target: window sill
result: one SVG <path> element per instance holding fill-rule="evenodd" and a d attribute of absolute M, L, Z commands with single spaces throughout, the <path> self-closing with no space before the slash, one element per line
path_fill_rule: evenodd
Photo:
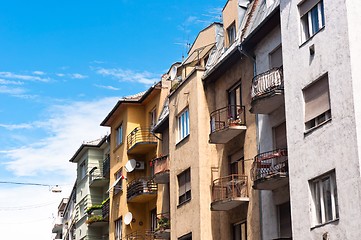
<path fill-rule="evenodd" d="M 309 129 L 305 130 L 304 135 L 305 137 L 310 134 L 310 133 L 323 126 L 324 125 L 325 125 L 330 122 L 331 122 L 332 118 L 330 118 L 321 123 L 316 126 L 313 127 Z"/>
<path fill-rule="evenodd" d="M 311 38 L 312 40 L 314 36 L 317 35 L 317 34 L 325 29 L 325 26 L 323 26 L 323 27 L 319 29 L 316 33 L 300 44 L 299 48 L 301 48 L 305 45 L 310 41 L 311 41 Z"/>
<path fill-rule="evenodd" d="M 334 219 L 324 223 L 321 223 L 310 228 L 310 230 L 311 230 L 322 227 L 326 225 L 334 223 L 338 223 L 339 219 L 340 218 L 335 218 L 337 219 Z"/>
<path fill-rule="evenodd" d="M 180 202 L 177 206 L 177 209 L 181 207 L 191 201 L 191 198 L 190 198 L 186 200 L 181 203 Z"/>
<path fill-rule="evenodd" d="M 177 142 L 176 143 L 176 147 L 182 143 L 187 139 L 189 138 L 190 134 L 189 134 Z"/>

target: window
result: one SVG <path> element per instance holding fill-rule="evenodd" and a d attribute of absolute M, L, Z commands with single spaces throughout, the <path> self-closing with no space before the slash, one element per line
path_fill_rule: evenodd
<path fill-rule="evenodd" d="M 232 23 L 227 29 L 228 42 L 228 46 L 231 46 L 234 41 L 235 43 L 236 37 L 236 32 L 235 23 Z"/>
<path fill-rule="evenodd" d="M 179 205 L 188 201 L 191 199 L 191 185 L 190 172 L 190 168 L 189 168 L 186 170 L 178 175 L 179 196 Z"/>
<path fill-rule="evenodd" d="M 329 90 L 328 77 L 329 76 L 325 75 L 304 89 L 303 90 L 304 99 L 305 103 L 305 129 L 308 130 L 312 129 L 332 118 L 331 117 L 331 112 L 329 94 Z"/>
<path fill-rule="evenodd" d="M 178 240 L 192 240 L 192 233 L 188 233 L 188 234 L 181 236 L 183 237 L 178 238 Z"/>
<path fill-rule="evenodd" d="M 180 141 L 189 135 L 190 131 L 189 126 L 189 111 L 187 107 L 178 117 L 178 141 Z"/>
<path fill-rule="evenodd" d="M 282 52 L 282 46 L 279 46 L 269 54 L 269 57 L 270 69 L 277 68 L 281 67 L 283 65 Z"/>
<path fill-rule="evenodd" d="M 115 240 L 121 240 L 122 238 L 122 218 L 121 218 L 115 221 Z"/>
<path fill-rule="evenodd" d="M 149 111 L 150 121 L 150 128 L 152 129 L 156 124 L 156 108 L 154 108 L 150 113 Z"/>
<path fill-rule="evenodd" d="M 287 139 L 286 126 L 286 122 L 284 122 L 279 125 L 275 127 L 273 127 L 273 130 L 274 144 L 273 144 L 275 149 L 283 149 L 287 148 Z"/>
<path fill-rule="evenodd" d="M 240 150 L 229 156 L 229 174 L 238 174 L 238 173 L 242 174 L 246 173 L 244 171 L 244 156 L 243 149 Z"/>
<path fill-rule="evenodd" d="M 314 225 L 323 224 L 333 220 L 338 219 L 339 215 L 338 210 L 337 189 L 336 184 L 335 171 L 333 170 L 332 172 L 328 173 L 317 178 L 313 180 L 309 181 L 312 197 L 312 207 L 314 219 Z"/>
<path fill-rule="evenodd" d="M 234 224 L 232 226 L 233 238 L 231 239 L 236 240 L 246 240 L 247 238 L 247 226 L 246 222 L 242 222 Z"/>
<path fill-rule="evenodd" d="M 241 107 L 242 102 L 241 87 L 241 83 L 238 83 L 237 85 L 228 90 L 228 96 L 229 114 L 229 118 L 233 120 L 239 119 L 242 117 L 239 115 L 242 110 Z"/>
<path fill-rule="evenodd" d="M 120 192 L 121 190 L 122 192 L 122 178 L 123 180 L 122 173 L 122 168 L 117 172 L 115 174 L 115 179 L 116 179 L 114 183 L 114 189 L 113 194 L 116 194 Z"/>
<path fill-rule="evenodd" d="M 283 238 L 291 238 L 292 236 L 292 230 L 291 213 L 290 202 L 286 202 L 277 206 L 278 210 L 278 215 L 279 229 L 280 237 Z"/>
<path fill-rule="evenodd" d="M 79 166 L 79 174 L 80 178 L 79 178 L 80 180 L 84 178 L 86 175 L 86 161 L 84 160 Z"/>
<path fill-rule="evenodd" d="M 319 1 L 320 0 L 306 0 L 299 5 L 299 10 L 301 18 L 301 32 L 302 30 L 301 39 L 302 43 L 306 41 L 314 35 L 322 28 L 323 28 L 325 24 L 323 0 Z"/>
<path fill-rule="evenodd" d="M 152 232 L 156 231 L 157 227 L 157 213 L 156 208 L 152 210 L 151 210 L 150 214 L 151 224 L 151 230 Z"/>
<path fill-rule="evenodd" d="M 122 123 L 116 130 L 116 137 L 115 135 L 116 139 L 116 146 L 120 145 L 121 143 L 122 145 L 123 139 L 123 134 Z"/>

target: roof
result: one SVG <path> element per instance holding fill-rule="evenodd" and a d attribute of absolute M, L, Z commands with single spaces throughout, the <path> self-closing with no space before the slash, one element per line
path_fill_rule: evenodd
<path fill-rule="evenodd" d="M 161 88 L 161 81 L 159 81 L 159 82 L 150 87 L 147 91 L 142 92 L 119 99 L 117 103 L 113 108 L 108 114 L 104 120 L 102 121 L 100 125 L 103 126 L 109 126 L 110 122 L 109 122 L 112 118 L 113 116 L 122 104 L 130 103 L 131 104 L 139 104 L 143 102 L 153 91 L 157 89 L 160 90 Z"/>
<path fill-rule="evenodd" d="M 108 136 L 104 136 L 103 138 L 87 142 L 82 144 L 78 149 L 71 159 L 68 161 L 72 162 L 76 162 L 77 158 L 80 154 L 84 153 L 84 151 L 90 148 L 99 148 L 105 143 Z"/>
<path fill-rule="evenodd" d="M 164 103 L 162 110 L 158 119 L 158 121 L 154 127 L 153 127 L 152 131 L 156 133 L 159 133 L 162 129 L 162 127 L 169 118 L 169 98 L 167 98 Z"/>
<path fill-rule="evenodd" d="M 192 44 L 190 48 L 189 49 L 187 54 L 189 54 L 198 38 L 202 32 L 206 31 L 207 29 L 213 27 L 211 26 L 216 25 L 223 26 L 223 24 L 219 22 L 214 22 L 212 23 L 200 31 L 195 39 Z"/>

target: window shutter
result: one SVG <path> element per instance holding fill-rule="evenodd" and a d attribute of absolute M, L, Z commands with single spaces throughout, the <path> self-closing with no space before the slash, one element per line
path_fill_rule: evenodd
<path fill-rule="evenodd" d="M 185 192 L 190 191 L 191 189 L 191 185 L 190 174 L 190 170 L 188 169 L 185 173 Z"/>
<path fill-rule="evenodd" d="M 312 119 L 329 110 L 330 109 L 329 92 L 329 88 L 328 79 L 327 75 L 318 80 L 314 83 L 303 90 L 304 94 L 305 106 L 305 122 L 307 122 Z"/>
<path fill-rule="evenodd" d="M 185 179 L 186 181 L 185 177 L 184 173 L 178 176 L 179 194 L 179 196 L 180 196 L 184 195 L 186 191 L 185 189 L 186 185 L 185 187 L 186 184 Z"/>
<path fill-rule="evenodd" d="M 320 2 L 320 0 L 306 0 L 304 1 L 300 4 L 298 5 L 299 9 L 299 12 L 301 17 L 311 10 L 312 8 Z"/>

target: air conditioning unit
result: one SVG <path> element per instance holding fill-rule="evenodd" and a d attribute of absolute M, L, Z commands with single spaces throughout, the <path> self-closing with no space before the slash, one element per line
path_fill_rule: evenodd
<path fill-rule="evenodd" d="M 145 165 L 144 161 L 136 161 L 135 171 L 136 170 L 144 170 L 145 169 Z"/>

